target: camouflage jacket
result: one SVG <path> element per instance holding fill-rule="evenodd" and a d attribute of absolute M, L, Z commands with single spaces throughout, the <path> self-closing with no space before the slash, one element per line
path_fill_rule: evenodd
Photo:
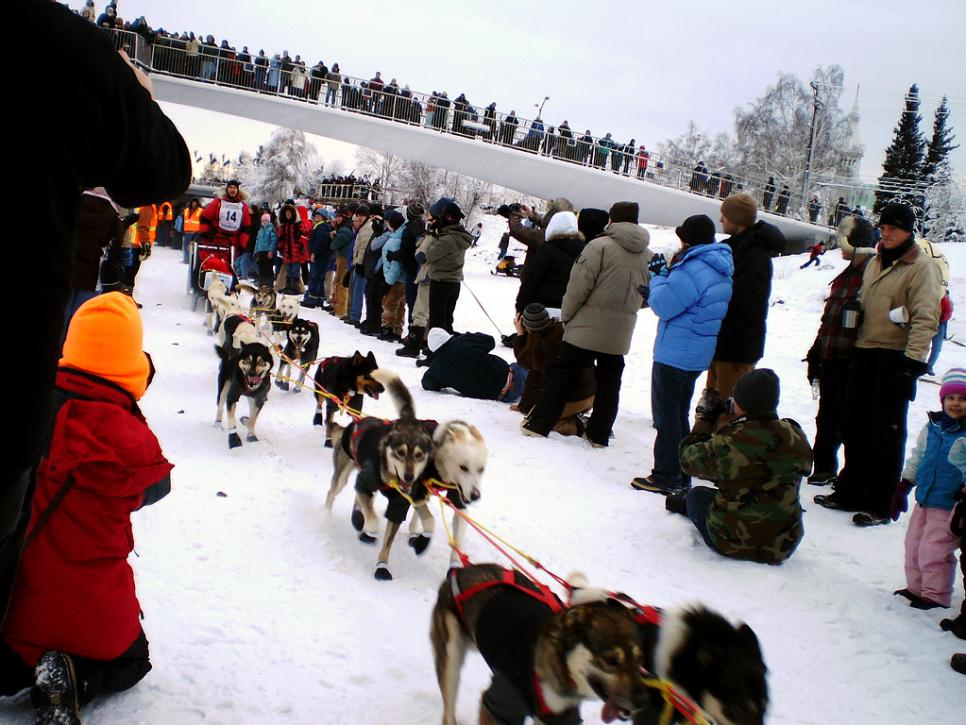
<path fill-rule="evenodd" d="M 780 563 L 791 556 L 803 536 L 802 511 L 799 500 L 800 479 L 811 470 L 812 452 L 805 434 L 795 420 L 742 416 L 712 435 L 712 425 L 698 420 L 691 432 L 681 443 L 680 454 L 682 468 L 687 474 L 715 482 L 718 490 L 708 513 L 708 533 L 717 550 L 726 556 L 768 563 Z"/>

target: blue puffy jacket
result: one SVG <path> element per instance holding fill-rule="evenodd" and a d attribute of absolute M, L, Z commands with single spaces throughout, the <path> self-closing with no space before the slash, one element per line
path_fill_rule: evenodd
<path fill-rule="evenodd" d="M 385 280 L 388 285 L 392 286 L 398 283 L 407 281 L 407 276 L 404 271 L 401 262 L 397 259 L 391 261 L 387 258 L 388 252 L 398 252 L 400 249 L 405 225 L 402 225 L 392 233 L 382 249 L 382 267 Z"/>
<path fill-rule="evenodd" d="M 655 276 L 650 283 L 649 305 L 659 318 L 654 350 L 654 361 L 686 371 L 704 371 L 709 367 L 715 351 L 717 337 L 731 297 L 734 267 L 731 248 L 727 244 L 711 243 L 690 247 L 678 261 L 669 268 L 667 276 Z"/>
<path fill-rule="evenodd" d="M 259 230 L 256 238 L 255 253 L 266 252 L 275 252 L 278 240 L 276 231 L 273 225 L 269 224 L 262 226 Z"/>
<path fill-rule="evenodd" d="M 916 483 L 915 500 L 922 506 L 950 510 L 955 506 L 957 492 L 962 488 L 966 472 L 966 420 L 951 421 L 938 412 L 931 412 L 927 423 L 920 432 L 915 446 L 903 470 L 903 478 Z"/>

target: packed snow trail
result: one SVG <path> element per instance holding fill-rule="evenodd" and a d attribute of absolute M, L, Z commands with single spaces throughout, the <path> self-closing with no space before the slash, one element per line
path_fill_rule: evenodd
<path fill-rule="evenodd" d="M 179 251 L 158 248 L 140 271 L 136 296 L 144 304 L 145 344 L 159 371 L 142 407 L 174 468 L 172 495 L 133 516 L 137 556 L 132 556 L 154 670 L 129 692 L 107 697 L 82 710 L 85 724 L 346 723 L 381 725 L 438 722 L 441 711 L 428 635 L 430 612 L 449 560 L 442 526 L 425 555 L 417 559 L 406 545 L 394 546 L 391 583 L 373 580 L 375 549 L 358 542 L 348 520 L 353 495 L 348 489 L 337 499 L 332 517 L 322 509 L 331 471 L 330 451 L 322 448 L 322 429 L 311 425 L 315 398 L 273 389 L 258 424 L 261 441 L 229 452 L 224 430 L 213 428 L 217 362 L 199 312 L 190 312 Z M 779 567 L 729 560 L 707 549 L 687 519 L 665 513 L 662 497 L 629 489 L 630 478 L 649 472 L 654 435 L 649 410 L 651 351 L 657 319 L 643 309 L 624 373 L 620 411 L 611 448 L 596 451 L 577 438 L 526 439 L 518 430 L 520 416 L 503 404 L 423 391 L 419 384 L 423 370 L 393 354 L 396 347 L 364 336 L 320 310 L 304 311 L 321 325 L 321 356 L 370 350 L 410 386 L 420 417 L 467 419 L 481 429 L 491 454 L 480 500 L 469 513 L 561 575 L 582 570 L 592 583 L 624 590 L 642 602 L 665 606 L 699 600 L 756 629 L 769 669 L 771 724 L 962 722 L 964 679 L 948 667 L 949 656 L 966 645 L 937 627 L 944 611 L 914 611 L 891 592 L 904 585 L 902 543 L 908 515 L 897 524 L 865 530 L 854 527 L 845 516 L 810 503 L 821 488 L 802 485 L 806 538 L 790 561 Z M 797 270 L 804 256 L 776 260 L 765 360 L 782 378 L 781 415 L 799 419 L 812 439 L 815 408 L 801 360 L 815 336 L 827 284 L 844 264 L 833 251 L 818 269 Z M 505 221 L 485 216 L 483 241 L 467 255 L 467 281 L 495 321 L 509 331 L 518 280 L 490 275 Z M 478 655 L 469 656 L 457 712 L 462 723 L 474 722 L 488 672 Z M 495 333 L 471 295 L 463 290 L 456 311 L 456 329 Z M 944 245 L 953 270 L 953 302 L 966 311 L 966 245 Z M 937 409 L 937 387 L 923 384 L 909 414 L 909 431 L 918 431 L 927 409 Z M 0 721 L 27 725 L 34 717 L 27 696 L 0 701 Z M 488 544 L 468 532 L 465 549 L 474 561 L 500 561 Z M 966 350 L 947 343 L 938 368 L 966 365 Z M 652 229 L 652 248 L 669 253 L 675 245 L 672 229 Z M 391 400 L 365 402 L 366 413 L 392 415 Z M 599 706 L 583 707 L 586 723 L 599 723 Z M 949 333 L 966 339 L 962 318 L 952 321 Z M 963 598 L 958 579 L 953 606 Z"/>

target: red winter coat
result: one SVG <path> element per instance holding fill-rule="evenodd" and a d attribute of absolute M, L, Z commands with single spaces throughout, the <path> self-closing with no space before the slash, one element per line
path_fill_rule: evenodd
<path fill-rule="evenodd" d="M 13 650 L 31 667 L 46 650 L 55 649 L 97 660 L 112 660 L 127 650 L 140 633 L 140 607 L 135 592 L 133 572 L 127 560 L 134 544 L 129 513 L 155 501 L 167 492 L 171 467 L 132 396 L 104 379 L 63 367 L 57 373 L 56 388 L 83 397 L 69 399 L 58 411 L 49 450 L 39 466 L 28 533 L 69 476 L 75 482 L 24 550 L 2 636 Z"/>
<path fill-rule="evenodd" d="M 298 213 L 296 208 L 286 205 L 279 217 L 280 221 L 277 232 L 278 236 L 277 250 L 282 254 L 285 263 L 295 263 L 302 264 L 310 261 L 310 256 L 308 248 L 308 238 L 305 232 L 305 222 Z M 285 209 L 290 207 L 295 213 L 295 223 L 281 223 L 286 218 Z"/>
<path fill-rule="evenodd" d="M 244 196 L 240 193 L 234 202 L 228 200 L 221 195 L 204 207 L 201 217 L 199 232 L 204 242 L 228 248 L 234 246 L 239 254 L 248 248 L 249 232 L 251 224 L 250 210 L 248 204 L 244 200 Z"/>

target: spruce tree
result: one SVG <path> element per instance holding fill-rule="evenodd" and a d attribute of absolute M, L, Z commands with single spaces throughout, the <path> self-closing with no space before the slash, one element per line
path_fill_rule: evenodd
<path fill-rule="evenodd" d="M 887 150 L 883 168 L 883 173 L 879 178 L 879 184 L 885 188 L 876 192 L 876 200 L 872 210 L 878 214 L 889 201 L 902 200 L 912 204 L 921 216 L 923 201 L 923 193 L 917 189 L 921 184 L 926 145 L 919 127 L 921 120 L 919 113 L 920 102 L 918 85 L 914 84 L 906 95 L 905 106 L 894 132 L 893 142 Z"/>
<path fill-rule="evenodd" d="M 952 128 L 947 127 L 949 112 L 947 100 L 945 95 L 935 113 L 932 138 L 929 142 L 923 167 L 923 179 L 931 180 L 941 164 L 947 159 L 950 152 L 960 146 L 953 143 L 955 136 L 952 132 Z"/>

